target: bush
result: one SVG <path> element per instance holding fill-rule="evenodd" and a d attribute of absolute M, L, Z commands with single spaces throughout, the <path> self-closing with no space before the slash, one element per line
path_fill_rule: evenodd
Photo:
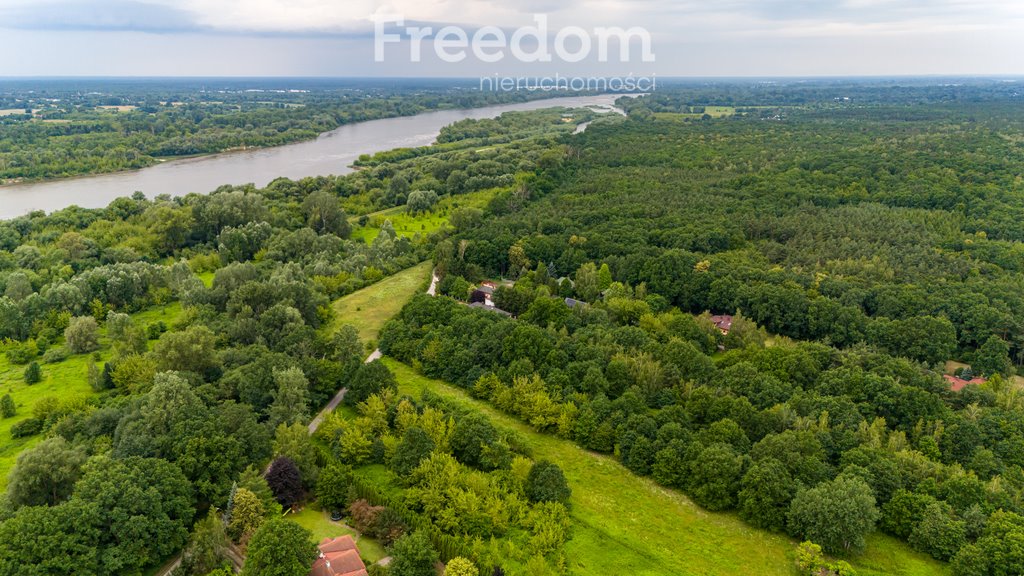
<path fill-rule="evenodd" d="M 69 352 L 67 348 L 63 346 L 58 346 L 47 349 L 42 358 L 44 363 L 51 364 L 60 362 L 68 358 Z"/>
<path fill-rule="evenodd" d="M 0 400 L 0 417 L 5 418 L 13 417 L 16 413 L 16 406 L 10 394 L 5 394 Z"/>
<path fill-rule="evenodd" d="M 15 344 L 7 349 L 6 354 L 9 361 L 13 364 L 25 364 L 29 362 L 38 355 L 38 350 L 34 342 L 24 342 L 26 343 Z"/>
<path fill-rule="evenodd" d="M 420 531 L 409 535 L 404 536 L 395 542 L 392 549 L 392 562 L 390 566 L 390 573 L 394 576 L 435 576 L 434 564 L 438 561 L 439 557 L 430 540 L 425 532 Z"/>
<path fill-rule="evenodd" d="M 146 333 L 147 339 L 151 340 L 155 340 L 159 338 L 161 334 L 167 331 L 167 325 L 162 321 L 156 321 L 158 322 L 151 323 L 146 326 Z"/>
<path fill-rule="evenodd" d="M 11 430 L 11 434 L 13 438 L 21 438 L 31 436 L 40 433 L 42 430 L 44 423 L 42 419 L 34 418 L 30 418 L 12 425 Z"/>
<path fill-rule="evenodd" d="M 26 384 L 31 385 L 37 383 L 42 380 L 42 372 L 38 362 L 33 362 L 25 369 L 23 376 Z"/>
<path fill-rule="evenodd" d="M 471 560 L 461 557 L 455 557 L 450 560 L 445 567 L 444 576 L 478 576 L 479 572 L 478 569 Z"/>
<path fill-rule="evenodd" d="M 525 489 L 527 497 L 533 502 L 567 502 L 571 494 L 571 490 L 568 486 L 562 471 L 556 464 L 543 460 L 535 463 L 530 470 L 527 479 Z"/>

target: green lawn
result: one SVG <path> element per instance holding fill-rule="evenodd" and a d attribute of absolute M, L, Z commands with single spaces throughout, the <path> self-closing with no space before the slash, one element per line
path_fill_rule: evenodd
<path fill-rule="evenodd" d="M 352 324 L 358 329 L 360 338 L 365 342 L 375 341 L 381 329 L 387 321 L 398 313 L 405 304 L 418 292 L 423 289 L 429 278 L 433 262 L 427 261 L 386 278 L 370 286 L 339 299 L 332 304 L 336 314 L 334 322 L 329 328 L 333 330 L 342 323 Z"/>
<path fill-rule="evenodd" d="M 397 233 L 401 236 L 413 237 L 417 234 L 431 234 L 446 224 L 451 211 L 459 207 L 470 207 L 483 208 L 496 192 L 493 188 L 455 196 L 447 196 L 439 200 L 432 212 L 410 215 L 403 206 L 396 207 L 368 214 L 369 220 L 366 226 L 360 227 L 355 224 L 359 218 L 355 217 L 349 220 L 355 225 L 350 237 L 355 240 L 361 240 L 370 243 L 376 238 L 385 220 L 390 220 Z"/>
<path fill-rule="evenodd" d="M 286 517 L 311 531 L 313 542 L 318 543 L 325 538 L 334 538 L 348 534 L 354 536 L 360 556 L 367 565 L 374 563 L 387 555 L 382 545 L 375 540 L 361 537 L 355 530 L 339 522 L 334 522 L 330 520 L 328 512 L 315 509 L 310 505 L 297 514 L 290 514 Z"/>
<path fill-rule="evenodd" d="M 61 362 L 50 364 L 43 363 L 41 357 L 37 359 L 41 366 L 43 378 L 41 382 L 30 386 L 24 383 L 23 374 L 27 365 L 11 365 L 5 354 L 0 354 L 0 395 L 10 393 L 17 406 L 17 413 L 14 417 L 0 420 L 0 490 L 6 489 L 8 475 L 21 451 L 32 447 L 43 438 L 39 435 L 25 438 L 15 439 L 10 436 L 10 426 L 32 416 L 33 407 L 44 398 L 53 397 L 65 402 L 78 399 L 86 399 L 94 394 L 87 380 L 88 364 L 91 360 L 91 354 L 74 355 Z M 161 319 L 170 327 L 180 316 L 182 311 L 180 303 L 174 302 L 163 306 L 154 307 L 132 315 L 135 322 L 142 327 Z M 105 329 L 100 328 L 101 364 L 111 358 L 110 344 L 105 335 Z M 64 344 L 60 341 L 53 346 Z"/>
<path fill-rule="evenodd" d="M 660 486 L 648 479 L 635 476 L 612 458 L 587 451 L 568 441 L 536 432 L 521 422 L 469 397 L 463 390 L 423 376 L 401 363 L 386 357 L 385 362 L 398 378 L 401 394 L 419 395 L 428 390 L 487 415 L 495 424 L 518 432 L 531 449 L 534 458 L 551 460 L 562 467 L 573 491 L 571 503 L 574 537 L 566 546 L 572 572 L 591 574 L 671 575 L 724 575 L 747 574 L 791 576 L 795 540 L 749 527 L 733 514 L 712 513 L 702 510 L 681 493 Z M 870 538 L 868 552 L 851 560 L 860 575 L 940 576 L 948 573 L 948 566 L 911 550 L 904 544 L 886 536 L 876 535 Z"/>

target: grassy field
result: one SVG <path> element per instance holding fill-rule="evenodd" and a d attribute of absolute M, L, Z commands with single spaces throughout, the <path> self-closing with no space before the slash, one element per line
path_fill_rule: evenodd
<path fill-rule="evenodd" d="M 88 355 L 78 355 L 56 364 L 41 364 L 43 377 L 42 381 L 31 386 L 24 384 L 23 375 L 26 365 L 12 365 L 5 356 L 0 356 L 0 395 L 10 393 L 17 406 L 17 412 L 14 417 L 0 420 L 0 490 L 6 489 L 8 474 L 14 465 L 18 454 L 22 451 L 32 447 L 42 439 L 39 435 L 17 439 L 11 438 L 10 429 L 16 423 L 32 417 L 33 407 L 43 399 L 52 397 L 65 401 L 88 398 L 94 393 L 88 383 L 87 374 Z"/>
<path fill-rule="evenodd" d="M 290 514 L 286 517 L 313 532 L 313 542 L 318 543 L 325 538 L 334 538 L 348 534 L 354 537 L 360 556 L 367 565 L 375 563 L 386 556 L 386 552 L 381 544 L 375 540 L 359 536 L 358 532 L 342 523 L 331 521 L 327 512 L 314 509 L 313 507 L 307 507 L 297 514 Z"/>
<path fill-rule="evenodd" d="M 5 355 L 0 354 L 0 395 L 10 393 L 17 406 L 17 413 L 14 417 L 0 420 L 0 490 L 6 489 L 8 474 L 13 467 L 20 452 L 33 446 L 43 438 L 39 435 L 16 439 L 11 437 L 10 430 L 13 424 L 32 417 L 33 407 L 43 399 L 54 397 L 64 402 L 90 398 L 94 393 L 88 383 L 87 372 L 92 354 L 74 355 L 59 363 L 44 364 L 40 358 L 36 360 L 41 364 L 43 378 L 41 382 L 30 386 L 25 384 L 23 377 L 26 365 L 12 365 Z M 133 315 L 134 321 L 142 327 L 161 319 L 170 327 L 181 314 L 181 305 L 175 302 L 165 306 L 155 307 Z M 100 329 L 100 365 L 111 358 L 110 342 L 105 337 L 105 329 Z"/>
<path fill-rule="evenodd" d="M 551 460 L 562 467 L 573 491 L 571 503 L 574 537 L 566 546 L 572 572 L 592 574 L 671 575 L 725 575 L 746 574 L 791 576 L 795 541 L 783 536 L 751 528 L 732 514 L 708 513 L 680 493 L 660 486 L 648 479 L 635 476 L 610 457 L 589 452 L 570 442 L 536 432 L 521 422 L 471 398 L 461 389 L 424 377 L 402 363 L 386 357 L 385 362 L 396 375 L 401 393 L 416 396 L 428 390 L 487 415 L 495 424 L 518 432 L 532 450 L 534 458 Z M 910 549 L 904 544 L 883 535 L 870 537 L 868 552 L 851 560 L 860 575 L 939 576 L 949 573 L 948 567 Z"/>
<path fill-rule="evenodd" d="M 713 118 L 719 118 L 731 116 L 735 114 L 735 108 L 724 106 L 705 106 L 705 112 L 700 114 L 692 113 L 658 112 L 654 114 L 655 118 L 659 120 L 680 121 L 687 119 L 697 119 L 702 118 L 703 114 L 707 114 Z"/>
<path fill-rule="evenodd" d="M 369 219 L 366 226 L 360 227 L 355 224 L 359 218 L 355 217 L 350 219 L 354 226 L 351 236 L 353 240 L 362 240 L 370 244 L 379 234 L 380 228 L 386 220 L 390 220 L 397 233 L 402 236 L 412 237 L 417 234 L 429 234 L 435 232 L 447 223 L 451 211 L 460 207 L 470 207 L 483 208 L 497 190 L 490 189 L 454 196 L 448 196 L 439 200 L 432 212 L 410 215 L 403 206 L 396 207 L 368 214 Z"/>
<path fill-rule="evenodd" d="M 370 286 L 339 299 L 332 304 L 336 315 L 334 322 L 328 329 L 334 330 L 339 324 L 345 323 L 352 324 L 358 329 L 360 338 L 365 342 L 375 341 L 383 325 L 399 311 L 424 285 L 428 281 L 433 262 L 427 261 L 386 278 Z"/>

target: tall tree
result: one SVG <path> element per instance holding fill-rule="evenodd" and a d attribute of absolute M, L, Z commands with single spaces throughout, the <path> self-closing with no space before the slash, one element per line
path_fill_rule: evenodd
<path fill-rule="evenodd" d="M 389 567 L 389 575 L 394 576 L 435 576 L 434 564 L 438 561 L 438 555 L 425 531 L 418 531 L 403 536 L 394 542 L 392 549 L 392 561 Z"/>
<path fill-rule="evenodd" d="M 308 397 L 309 385 L 308 381 L 300 368 L 292 367 L 281 370 L 274 370 L 273 376 L 277 389 L 274 394 L 274 399 L 268 410 L 268 424 L 274 428 L 281 424 L 288 425 L 305 422 L 309 417 Z"/>
<path fill-rule="evenodd" d="M 865 536 L 873 530 L 879 515 L 870 486 L 863 479 L 842 475 L 836 479 L 798 493 L 791 504 L 788 516 L 789 531 L 794 535 L 818 543 L 829 553 L 863 550 L 865 543 Z"/>
<path fill-rule="evenodd" d="M 8 496 L 13 506 L 27 506 L 54 505 L 70 497 L 75 484 L 81 476 L 81 469 L 86 460 L 85 454 L 67 443 L 63 438 L 59 436 L 45 440 L 35 447 L 20 454 L 8 480 Z"/>
<path fill-rule="evenodd" d="M 271 464 L 265 476 L 266 480 L 276 499 L 284 508 L 289 508 L 301 500 L 303 495 L 302 479 L 298 468 L 290 458 L 284 457 L 278 457 Z"/>
<path fill-rule="evenodd" d="M 351 227 L 347 220 L 346 214 L 341 208 L 338 198 L 326 191 L 316 191 L 307 196 L 303 203 L 303 211 L 306 216 L 309 227 L 321 234 L 329 233 L 346 239 L 351 231 Z"/>
<path fill-rule="evenodd" d="M 256 532 L 249 543 L 246 560 L 242 572 L 242 576 L 308 576 L 311 566 L 317 555 L 317 548 L 312 542 L 312 534 L 304 528 L 293 522 L 275 517 L 263 524 Z"/>

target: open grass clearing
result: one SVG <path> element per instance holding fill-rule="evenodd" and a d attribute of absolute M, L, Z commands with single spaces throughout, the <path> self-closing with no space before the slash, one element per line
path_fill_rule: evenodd
<path fill-rule="evenodd" d="M 573 491 L 571 503 L 574 537 L 565 545 L 572 571 L 579 574 L 688 575 L 722 575 L 749 574 L 791 576 L 796 542 L 783 535 L 770 533 L 750 527 L 733 514 L 710 513 L 695 505 L 683 494 L 660 486 L 651 480 L 634 475 L 611 457 L 587 451 L 568 441 L 537 432 L 518 420 L 501 413 L 458 388 L 420 375 L 410 367 L 389 357 L 383 360 L 399 381 L 399 393 L 416 397 L 429 390 L 465 407 L 486 414 L 496 425 L 518 432 L 532 451 L 534 459 L 549 459 L 561 466 Z M 870 538 L 867 553 L 850 559 L 861 575 L 941 576 L 949 573 L 948 566 L 912 550 L 905 544 L 887 536 L 876 534 Z"/>
<path fill-rule="evenodd" d="M 446 196 L 440 199 L 431 212 L 413 215 L 407 212 L 405 206 L 399 206 L 376 212 L 367 215 L 368 219 L 366 226 L 355 226 L 351 235 L 352 239 L 372 243 L 379 234 L 380 228 L 386 220 L 390 220 L 397 234 L 401 236 L 412 237 L 417 234 L 428 235 L 440 229 L 447 224 L 451 211 L 460 207 L 468 207 L 483 208 L 496 192 L 493 188 L 454 196 Z M 359 217 L 349 219 L 355 225 Z"/>
<path fill-rule="evenodd" d="M 375 341 L 384 324 L 399 312 L 404 305 L 418 292 L 423 289 L 428 281 L 433 264 L 427 261 L 383 279 L 367 287 L 339 299 L 332 304 L 336 317 L 328 329 L 333 330 L 342 324 L 350 324 L 356 327 L 363 342 Z"/>
<path fill-rule="evenodd" d="M 345 535 L 351 535 L 355 540 L 360 556 L 367 565 L 374 563 L 386 556 L 386 552 L 381 544 L 376 540 L 362 537 L 357 531 L 347 526 L 343 523 L 330 520 L 329 512 L 318 509 L 312 506 L 308 506 L 300 512 L 289 514 L 286 517 L 307 529 L 312 533 L 312 540 L 318 544 L 325 538 L 333 539 Z"/>

